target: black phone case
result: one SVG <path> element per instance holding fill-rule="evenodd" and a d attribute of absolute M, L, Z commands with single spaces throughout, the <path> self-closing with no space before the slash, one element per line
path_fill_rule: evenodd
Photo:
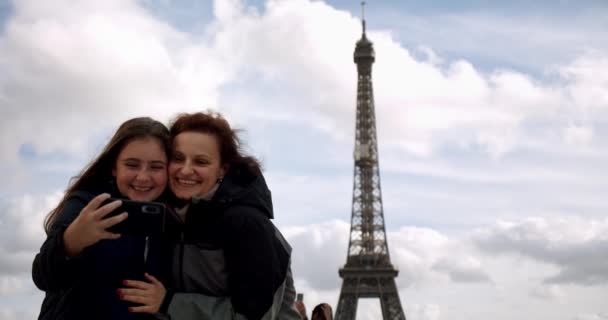
<path fill-rule="evenodd" d="M 164 231 L 166 215 L 166 208 L 164 204 L 156 202 L 147 202 L 119 199 L 114 199 L 110 198 L 103 203 L 103 205 L 116 200 L 122 200 L 122 205 L 104 217 L 107 218 L 114 216 L 126 211 L 128 214 L 128 218 L 106 230 L 115 233 L 125 233 L 146 236 L 154 234 L 159 234 Z"/>

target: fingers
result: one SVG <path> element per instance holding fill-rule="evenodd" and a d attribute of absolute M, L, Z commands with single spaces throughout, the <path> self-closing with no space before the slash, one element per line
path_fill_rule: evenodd
<path fill-rule="evenodd" d="M 101 220 L 100 226 L 104 229 L 106 229 L 115 225 L 121 222 L 127 218 L 128 217 L 128 213 L 126 212 L 122 212 L 121 214 L 111 217 Z"/>
<path fill-rule="evenodd" d="M 142 305 L 140 306 L 128 308 L 130 312 L 141 313 L 155 313 L 158 311 L 164 297 L 165 291 L 164 286 L 154 277 L 146 273 L 145 275 L 148 280 L 156 282 L 151 283 L 135 280 L 126 280 L 122 283 L 129 288 L 121 288 L 117 290 L 121 300 L 130 302 Z"/>
<path fill-rule="evenodd" d="M 119 295 L 122 297 L 133 296 L 148 297 L 153 295 L 153 292 L 151 291 L 139 289 L 127 288 L 122 288 L 118 290 Z"/>
<path fill-rule="evenodd" d="M 135 288 L 143 290 L 149 290 L 155 287 L 151 284 L 143 281 L 133 280 L 125 280 L 123 283 L 124 285 L 128 287 Z"/>
<path fill-rule="evenodd" d="M 113 240 L 117 239 L 121 237 L 121 234 L 109 232 L 110 231 L 103 231 L 99 237 L 99 240 L 106 239 Z"/>
<path fill-rule="evenodd" d="M 82 210 L 83 212 L 88 211 L 93 211 L 97 209 L 103 202 L 109 198 L 110 198 L 110 194 L 106 193 L 103 193 L 93 198 Z"/>
<path fill-rule="evenodd" d="M 147 273 L 144 274 L 144 275 L 151 283 L 155 285 L 164 287 L 164 285 L 158 280 L 153 276 Z"/>
<path fill-rule="evenodd" d="M 96 210 L 93 215 L 94 215 L 96 219 L 102 219 L 108 214 L 116 209 L 122 205 L 122 201 L 120 200 L 116 200 L 97 209 Z"/>
<path fill-rule="evenodd" d="M 130 307 L 129 310 L 130 312 L 137 313 L 148 313 L 152 314 L 156 313 L 156 312 L 152 306 L 150 306 L 144 305 L 146 306 L 142 306 Z"/>
<path fill-rule="evenodd" d="M 121 297 L 122 300 L 138 304 L 146 305 L 146 307 L 149 303 L 149 297 L 138 295 L 129 295 L 123 294 Z"/>

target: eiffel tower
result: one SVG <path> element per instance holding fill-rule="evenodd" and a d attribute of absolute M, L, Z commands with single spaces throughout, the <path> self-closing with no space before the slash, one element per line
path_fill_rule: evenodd
<path fill-rule="evenodd" d="M 401 304 L 395 282 L 398 272 L 391 262 L 386 237 L 381 192 L 373 94 L 371 72 L 375 56 L 372 43 L 366 38 L 364 14 L 362 12 L 362 38 L 357 42 L 353 60 L 357 65 L 358 77 L 356 119 L 356 133 L 354 153 L 354 177 L 351 224 L 350 236 L 347 260 L 345 266 L 338 271 L 343 281 L 335 317 L 336 320 L 352 320 L 356 318 L 358 298 L 379 298 L 384 319 L 406 320 Z"/>

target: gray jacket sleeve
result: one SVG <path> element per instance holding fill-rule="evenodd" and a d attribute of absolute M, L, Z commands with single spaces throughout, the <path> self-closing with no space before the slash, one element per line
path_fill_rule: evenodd
<path fill-rule="evenodd" d="M 192 293 L 175 293 L 168 308 L 167 313 L 169 319 L 176 320 L 194 320 L 233 319 L 237 319 L 232 307 L 229 297 L 215 297 Z M 239 319 L 245 319 L 244 317 Z"/>

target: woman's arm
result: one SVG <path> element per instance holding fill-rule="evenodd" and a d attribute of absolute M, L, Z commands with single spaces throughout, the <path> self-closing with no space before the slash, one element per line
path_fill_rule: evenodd
<path fill-rule="evenodd" d="M 268 218 L 260 212 L 250 207 L 236 207 L 226 212 L 227 224 L 225 253 L 228 270 L 228 283 L 232 304 L 236 313 L 244 316 L 248 319 L 276 319 L 285 298 L 293 304 L 295 297 L 295 292 L 291 292 L 293 288 L 291 281 L 290 266 L 291 248 Z"/>
<path fill-rule="evenodd" d="M 103 239 L 115 239 L 121 236 L 109 232 L 105 229 L 127 218 L 125 213 L 110 218 L 104 219 L 105 216 L 120 205 L 120 201 L 116 201 L 106 205 L 99 207 L 103 201 L 110 197 L 106 194 L 99 195 L 88 202 L 91 196 L 85 193 L 76 192 L 67 199 L 62 210 L 59 214 L 39 252 L 34 259 L 32 269 L 32 278 L 37 287 L 44 291 L 64 289 L 71 287 L 83 271 L 81 267 L 84 259 L 83 250 Z"/>

